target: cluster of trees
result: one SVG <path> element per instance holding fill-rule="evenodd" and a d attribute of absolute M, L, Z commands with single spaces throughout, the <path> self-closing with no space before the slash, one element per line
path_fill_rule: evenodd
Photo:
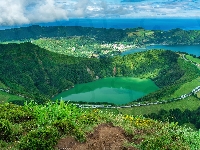
<path fill-rule="evenodd" d="M 28 42 L 29 43 L 13 44 L 4 44 L 0 45 L 0 81 L 10 88 L 12 92 L 24 94 L 39 100 L 44 97 L 50 98 L 54 95 L 59 93 L 66 89 L 70 88 L 76 84 L 90 82 L 99 78 L 118 76 L 129 76 L 143 78 L 150 78 L 161 88 L 161 92 L 152 96 L 152 98 L 159 98 L 164 95 L 165 95 L 168 89 L 174 90 L 178 83 L 182 83 L 190 80 L 200 75 L 196 68 L 188 63 L 179 60 L 179 56 L 175 52 L 162 50 L 152 50 L 144 52 L 136 53 L 124 56 L 94 58 L 85 58 L 62 55 L 48 51 Z"/>
<path fill-rule="evenodd" d="M 93 80 L 91 76 L 87 71 L 83 61 L 85 60 L 80 58 L 76 59 L 74 57 L 66 56 L 61 55 L 47 51 L 36 46 L 30 43 L 26 43 L 22 44 L 14 44 L 0 45 L 0 80 L 6 85 L 11 88 L 11 91 L 17 91 L 20 93 L 28 95 L 35 98 L 46 97 L 50 98 L 51 96 L 60 92 L 65 89 L 70 88 L 75 84 L 89 82 Z"/>
<path fill-rule="evenodd" d="M 183 111 L 182 111 L 178 108 L 174 109 L 170 109 L 169 111 L 162 109 L 156 114 L 157 113 L 152 113 L 147 115 L 143 115 L 146 117 L 158 120 L 165 121 L 174 122 L 178 122 L 179 125 L 182 125 L 186 123 L 190 123 L 194 124 L 197 129 L 200 129 L 200 107 L 196 110 L 190 111 L 192 110 L 187 109 Z"/>
<path fill-rule="evenodd" d="M 154 38 L 152 38 L 152 39 L 148 41 L 150 42 L 157 43 L 164 43 L 172 45 L 183 44 L 191 45 L 194 44 L 200 44 L 200 31 L 196 30 L 184 30 L 177 28 L 178 29 L 174 29 L 167 31 L 163 31 L 157 30 L 159 31 L 154 31 Z"/>

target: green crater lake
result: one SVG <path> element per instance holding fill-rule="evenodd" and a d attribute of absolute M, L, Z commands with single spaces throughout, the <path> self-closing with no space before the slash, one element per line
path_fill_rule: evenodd
<path fill-rule="evenodd" d="M 128 77 L 109 77 L 111 78 L 107 78 L 96 80 L 97 81 L 82 84 L 78 84 L 74 86 L 74 88 L 65 91 L 59 94 L 52 99 L 54 100 L 61 99 L 61 98 L 66 101 L 70 100 L 71 101 L 95 102 L 105 102 L 117 104 L 125 104 L 129 102 L 133 101 L 146 95 L 159 89 L 155 84 L 154 82 L 149 79 L 143 79 Z"/>

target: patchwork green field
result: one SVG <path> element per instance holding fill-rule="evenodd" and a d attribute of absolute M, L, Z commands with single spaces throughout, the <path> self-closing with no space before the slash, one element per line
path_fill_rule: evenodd
<path fill-rule="evenodd" d="M 185 83 L 171 95 L 161 98 L 164 99 L 168 99 L 180 97 L 182 95 L 190 93 L 192 90 L 198 86 L 200 86 L 200 77 L 199 77 L 195 79 L 190 82 Z"/>
<path fill-rule="evenodd" d="M 2 104 L 3 103 L 15 101 L 22 101 L 22 104 L 25 99 L 21 97 L 15 95 L 9 94 L 5 92 L 0 91 L 0 103 Z"/>
<path fill-rule="evenodd" d="M 197 98 L 193 96 L 192 96 L 185 99 L 178 101 L 164 104 L 160 104 L 148 106 L 144 106 L 129 108 L 121 108 L 117 109 L 119 113 L 133 115 L 133 116 L 140 115 L 148 114 L 153 113 L 157 113 L 162 109 L 169 111 L 170 109 L 174 109 L 178 108 L 183 111 L 187 109 L 192 110 L 196 110 L 199 106 L 200 108 L 200 100 Z"/>
<path fill-rule="evenodd" d="M 186 58 L 196 63 L 200 64 L 200 59 L 198 58 L 194 58 L 193 56 L 187 55 L 186 54 Z"/>

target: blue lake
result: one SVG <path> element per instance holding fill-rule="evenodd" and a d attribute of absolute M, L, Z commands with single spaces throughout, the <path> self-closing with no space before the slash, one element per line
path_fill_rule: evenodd
<path fill-rule="evenodd" d="M 193 54 L 197 56 L 200 56 L 200 45 L 178 45 L 174 46 L 170 45 L 150 45 L 152 46 L 148 46 L 145 48 L 138 48 L 129 50 L 122 53 L 122 55 L 125 55 L 133 53 L 138 52 L 144 51 L 152 49 L 161 49 L 170 50 L 178 52 L 178 51 L 185 52 L 190 53 L 188 54 Z"/>

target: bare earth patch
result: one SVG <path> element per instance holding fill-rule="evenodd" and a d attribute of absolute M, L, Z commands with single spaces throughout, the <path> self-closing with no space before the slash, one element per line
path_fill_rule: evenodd
<path fill-rule="evenodd" d="M 119 127 L 114 127 L 113 125 L 109 124 L 102 124 L 100 125 L 94 129 L 94 132 L 87 135 L 87 138 L 85 143 L 80 143 L 73 138 L 68 136 L 69 137 L 64 138 L 59 140 L 57 146 L 56 144 L 56 149 L 63 150 L 137 150 L 136 148 L 130 147 L 124 147 L 124 142 L 129 141 L 132 139 L 128 136 L 126 136 L 124 130 Z"/>

